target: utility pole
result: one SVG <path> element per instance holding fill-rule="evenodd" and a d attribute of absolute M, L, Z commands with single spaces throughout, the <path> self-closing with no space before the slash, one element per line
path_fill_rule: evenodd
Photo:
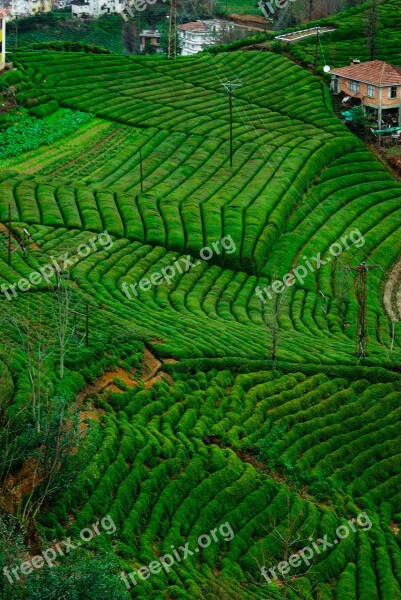
<path fill-rule="evenodd" d="M 89 305 L 87 302 L 86 307 L 85 319 L 86 329 L 86 346 L 89 347 Z"/>
<path fill-rule="evenodd" d="M 140 165 L 140 185 L 141 193 L 143 193 L 143 168 L 142 157 L 142 153 L 141 149 L 139 149 Z"/>
<path fill-rule="evenodd" d="M 316 42 L 315 55 L 314 72 L 315 76 L 317 74 L 318 66 L 319 45 L 320 43 L 320 26 L 316 26 Z"/>
<path fill-rule="evenodd" d="M 173 55 L 175 59 L 177 55 L 177 19 L 176 0 L 170 0 L 169 26 L 168 37 L 168 58 L 171 58 Z"/>
<path fill-rule="evenodd" d="M 279 314 L 280 302 L 278 294 L 275 294 L 273 308 L 273 317 L 272 340 L 272 356 L 273 368 L 276 364 L 277 352 L 277 345 L 278 337 L 279 323 L 278 318 Z"/>
<path fill-rule="evenodd" d="M 9 204 L 8 207 L 8 264 L 10 267 L 11 263 L 11 204 Z"/>
<path fill-rule="evenodd" d="M 358 316 L 358 324 L 356 342 L 356 353 L 359 358 L 363 358 L 367 356 L 368 346 L 368 328 L 367 305 L 367 273 L 372 270 L 381 267 L 378 265 L 372 265 L 368 266 L 364 260 L 359 266 L 346 266 L 345 269 L 355 271 L 358 273 L 357 280 L 357 296 L 359 305 Z"/>
<path fill-rule="evenodd" d="M 229 100 L 230 127 L 230 167 L 233 168 L 233 91 L 238 88 L 243 84 L 240 82 L 233 82 L 229 81 L 227 82 L 220 82 L 226 90 L 228 94 Z"/>

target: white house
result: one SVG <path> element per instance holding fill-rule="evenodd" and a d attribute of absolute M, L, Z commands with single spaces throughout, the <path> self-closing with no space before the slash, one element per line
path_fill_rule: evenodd
<path fill-rule="evenodd" d="M 86 1 L 82 0 L 73 0 L 71 5 L 72 9 L 72 15 L 77 17 L 84 15 L 90 16 L 96 18 L 104 14 L 117 13 L 121 13 L 125 8 L 128 3 L 124 0 L 90 0 Z"/>
<path fill-rule="evenodd" d="M 199 21 L 187 23 L 179 26 L 179 33 L 182 43 L 182 55 L 187 56 L 195 54 L 201 51 L 208 46 L 216 44 L 216 34 L 220 33 L 222 30 L 232 28 L 235 26 L 230 23 L 217 20 L 205 20 L 203 21 Z"/>
<path fill-rule="evenodd" d="M 0 7 L 0 71 L 4 69 L 6 61 L 6 20 L 9 13 L 9 10 Z"/>
<path fill-rule="evenodd" d="M 52 8 L 52 0 L 11 0 L 10 13 L 12 17 L 21 16 L 31 16 L 37 13 L 42 12 L 50 12 Z"/>

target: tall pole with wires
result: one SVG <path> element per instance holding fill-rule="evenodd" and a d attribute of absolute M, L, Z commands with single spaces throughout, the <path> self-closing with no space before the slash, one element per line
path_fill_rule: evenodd
<path fill-rule="evenodd" d="M 142 157 L 142 153 L 141 149 L 139 149 L 140 167 L 140 185 L 141 193 L 143 193 L 143 166 Z"/>
<path fill-rule="evenodd" d="M 168 58 L 171 58 L 173 55 L 175 59 L 177 55 L 177 19 L 176 0 L 170 0 L 169 26 L 168 37 Z"/>
<path fill-rule="evenodd" d="M 226 82 L 221 82 L 223 86 L 226 90 L 228 94 L 229 100 L 229 109 L 230 131 L 230 167 L 233 168 L 233 91 L 242 85 L 241 82 L 233 82 L 230 81 Z"/>
<path fill-rule="evenodd" d="M 320 39 L 320 27 L 318 26 L 316 26 L 316 40 L 315 57 L 314 68 L 314 72 L 315 76 L 317 74 L 318 66 L 319 49 Z"/>
<path fill-rule="evenodd" d="M 11 204 L 9 204 L 8 207 L 8 264 L 10 267 L 11 263 Z"/>
<path fill-rule="evenodd" d="M 364 260 L 360 265 L 354 266 L 347 266 L 344 268 L 357 272 L 357 296 L 359 305 L 358 314 L 358 321 L 356 341 L 356 353 L 359 358 L 363 358 L 367 356 L 368 348 L 368 326 L 367 303 L 367 273 L 372 270 L 381 267 L 378 265 L 367 265 Z"/>

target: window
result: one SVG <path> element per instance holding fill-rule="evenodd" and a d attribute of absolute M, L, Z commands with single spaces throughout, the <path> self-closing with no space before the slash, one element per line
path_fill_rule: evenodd
<path fill-rule="evenodd" d="M 351 92 L 355 92 L 358 93 L 359 91 L 359 87 L 360 87 L 358 82 L 350 80 L 350 88 Z"/>
<path fill-rule="evenodd" d="M 397 87 L 395 86 L 393 86 L 389 88 L 389 98 L 397 98 Z"/>
<path fill-rule="evenodd" d="M 373 85 L 368 85 L 367 88 L 367 96 L 371 98 L 374 98 L 375 96 L 375 89 Z"/>

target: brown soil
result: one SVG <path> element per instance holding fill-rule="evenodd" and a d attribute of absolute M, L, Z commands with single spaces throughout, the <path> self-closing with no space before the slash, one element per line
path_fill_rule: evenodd
<path fill-rule="evenodd" d="M 271 30 L 271 24 L 267 22 L 265 18 L 260 16 L 252 15 L 244 15 L 235 13 L 230 15 L 230 20 L 239 25 L 243 28 L 256 31 L 267 33 L 273 33 L 273 30 Z"/>
<path fill-rule="evenodd" d="M 101 414 L 104 414 L 104 409 L 97 409 L 96 411 L 92 410 L 82 410 L 79 414 L 79 430 L 82 435 L 86 437 L 88 425 L 85 421 L 92 419 L 100 423 L 101 421 Z"/>
<path fill-rule="evenodd" d="M 144 381 L 148 381 L 154 377 L 159 370 L 162 364 L 148 349 L 145 349 L 144 355 L 144 359 L 141 379 Z"/>
<path fill-rule="evenodd" d="M 133 377 L 128 372 L 118 366 L 115 371 L 110 371 L 105 373 L 92 384 L 87 385 L 84 390 L 79 393 L 77 397 L 77 402 L 79 406 L 89 397 L 96 394 L 101 393 L 106 390 L 109 391 L 117 391 L 121 392 L 122 390 L 113 384 L 112 385 L 113 380 L 117 377 L 124 381 L 127 386 L 132 388 L 139 384 L 131 378 Z"/>
<path fill-rule="evenodd" d="M 14 235 L 12 234 L 11 238 L 12 238 L 11 248 L 12 250 L 16 249 L 19 243 L 16 239 Z M 8 237 L 9 232 L 8 227 L 4 224 L 0 224 L 0 232 L 1 232 L 5 233 Z M 32 250 L 39 250 L 40 246 L 36 243 L 34 242 L 30 242 L 29 245 L 29 249 Z"/>
<path fill-rule="evenodd" d="M 400 532 L 400 525 L 398 523 L 392 522 L 390 525 L 390 527 L 392 530 L 394 534 L 398 536 Z"/>
<path fill-rule="evenodd" d="M 6 478 L 2 486 L 1 493 L 2 503 L 6 512 L 13 513 L 15 506 L 21 503 L 23 497 L 31 492 L 34 486 L 38 484 L 40 480 L 37 474 L 35 474 L 35 464 L 33 459 L 29 459 L 24 464 L 20 470 Z"/>
<path fill-rule="evenodd" d="M 80 405 L 89 397 L 96 394 L 104 392 L 124 392 L 112 381 L 117 377 L 123 381 L 129 388 L 133 388 L 139 385 L 139 378 L 145 382 L 145 389 L 149 388 L 157 381 L 161 381 L 165 377 L 171 385 L 174 381 L 170 375 L 160 370 L 162 363 L 147 349 L 145 348 L 143 365 L 141 375 L 137 375 L 138 379 L 133 379 L 134 375 L 119 367 L 115 370 L 104 373 L 100 378 L 96 379 L 94 383 L 86 386 L 84 390 L 78 394 L 77 401 Z M 165 359 L 164 363 L 173 363 L 178 362 L 174 359 Z"/>
<path fill-rule="evenodd" d="M 132 378 L 132 376 L 125 370 L 119 367 L 115 371 L 105 372 L 101 377 L 97 379 L 95 383 L 101 390 L 108 386 L 113 380 L 117 377 L 123 381 L 129 387 L 135 387 L 136 383 Z"/>
<path fill-rule="evenodd" d="M 167 379 L 167 380 L 171 386 L 174 382 L 173 378 L 167 373 L 163 372 L 164 371 L 159 371 L 157 375 L 146 381 L 144 386 L 146 390 L 147 389 L 153 386 L 156 382 L 161 381 L 163 381 L 163 379 Z"/>

